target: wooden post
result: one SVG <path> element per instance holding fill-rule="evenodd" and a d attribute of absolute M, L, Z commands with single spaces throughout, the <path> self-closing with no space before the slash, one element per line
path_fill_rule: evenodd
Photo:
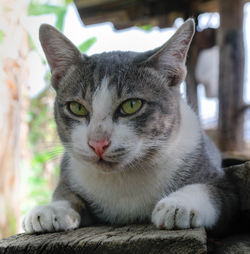
<path fill-rule="evenodd" d="M 220 18 L 220 30 L 218 35 L 218 39 L 220 50 L 220 63 L 219 86 L 219 110 L 218 133 L 218 140 L 219 146 L 222 151 L 242 151 L 244 148 L 244 116 L 240 112 L 243 106 L 243 93 L 244 71 L 244 56 L 243 33 L 243 0 L 219 0 Z"/>
<path fill-rule="evenodd" d="M 186 87 L 186 92 L 188 104 L 191 106 L 194 111 L 198 113 L 199 111 L 198 105 L 197 86 L 198 85 L 195 76 L 195 72 L 197 60 L 199 52 L 199 50 L 194 40 L 193 43 L 192 43 L 188 54 L 187 65 Z"/>

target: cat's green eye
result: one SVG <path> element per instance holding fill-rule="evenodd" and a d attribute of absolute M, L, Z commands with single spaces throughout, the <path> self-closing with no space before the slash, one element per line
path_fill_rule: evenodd
<path fill-rule="evenodd" d="M 88 112 L 85 107 L 81 104 L 77 102 L 76 102 L 72 101 L 74 102 L 69 102 L 68 107 L 69 111 L 73 114 L 80 117 L 81 116 L 87 116 L 88 114 Z"/>
<path fill-rule="evenodd" d="M 142 106 L 142 100 L 138 99 L 130 99 L 121 104 L 121 113 L 124 115 L 131 115 L 135 113 L 140 110 L 140 109 Z"/>

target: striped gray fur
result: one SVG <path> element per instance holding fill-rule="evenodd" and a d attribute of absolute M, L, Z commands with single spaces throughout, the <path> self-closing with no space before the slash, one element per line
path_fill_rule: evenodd
<path fill-rule="evenodd" d="M 48 25 L 43 25 L 40 30 L 40 39 L 52 72 L 52 84 L 57 93 L 55 101 L 55 117 L 58 133 L 65 148 L 65 153 L 62 160 L 60 179 L 50 204 L 33 209 L 24 219 L 24 227 L 27 232 L 37 232 L 66 230 L 99 222 L 115 224 L 123 224 L 150 221 L 157 227 L 167 229 L 205 226 L 209 230 L 223 231 L 237 212 L 237 196 L 233 186 L 222 170 L 220 153 L 201 128 L 197 116 L 180 96 L 179 85 L 185 79 L 186 71 L 185 63 L 187 54 L 194 32 L 194 21 L 190 19 L 182 25 L 171 39 L 161 47 L 145 53 L 127 52 L 109 52 L 90 56 L 82 55 L 78 50 L 67 38 L 54 28 Z M 121 104 L 130 99 L 141 99 L 142 107 L 132 115 L 121 114 Z M 99 141 L 104 139 L 110 142 L 102 157 L 98 157 L 89 144 L 90 140 Z M 73 101 L 84 105 L 89 113 L 83 117 L 75 116 L 68 110 L 68 104 Z"/>

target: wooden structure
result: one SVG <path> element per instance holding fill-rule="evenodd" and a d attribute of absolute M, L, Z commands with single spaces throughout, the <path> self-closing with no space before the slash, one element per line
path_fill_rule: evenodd
<path fill-rule="evenodd" d="M 225 1 L 221 0 L 219 2 L 221 22 L 220 32 L 218 38 L 220 50 L 219 94 L 219 132 L 218 140 L 220 147 L 223 151 L 228 150 L 236 150 L 241 151 L 243 147 L 244 139 L 243 141 L 244 125 L 244 116 L 242 112 L 244 106 L 243 99 L 244 69 L 244 60 L 243 27 L 243 0 L 229 0 Z"/>
<path fill-rule="evenodd" d="M 175 1 L 153 0 L 78 0 L 74 0 L 81 18 L 86 25 L 99 23 L 109 21 L 113 23 L 116 29 L 122 29 L 137 25 L 147 25 L 149 24 L 163 28 L 172 26 L 176 18 L 181 17 L 185 19 L 192 17 L 197 17 L 200 13 L 207 12 L 214 12 L 218 10 L 218 1 L 214 0 L 179 0 Z"/>
<path fill-rule="evenodd" d="M 179 0 L 173 1 L 155 0 L 74 0 L 81 18 L 86 25 L 109 21 L 113 23 L 116 29 L 122 29 L 137 25 L 137 26 L 149 24 L 162 28 L 172 26 L 175 19 L 179 17 L 185 18 L 192 17 L 198 21 L 198 16 L 205 12 L 219 12 L 221 24 L 217 38 L 220 49 L 220 54 L 219 97 L 219 112 L 218 144 L 222 151 L 242 151 L 244 147 L 243 135 L 244 131 L 243 126 L 244 112 L 249 106 L 243 104 L 244 55 L 243 36 L 242 30 L 243 16 L 243 4 L 247 1 L 241 0 L 230 0 L 226 1 L 220 0 Z M 215 45 L 212 44 L 200 47 L 200 43 L 194 37 L 194 41 L 191 47 L 187 63 L 189 71 L 187 77 L 187 93 L 189 102 L 198 112 L 197 95 L 197 83 L 194 74 L 195 66 L 199 52 L 203 49 Z M 213 38 L 208 38 L 208 41 L 213 41 Z"/>
<path fill-rule="evenodd" d="M 78 253 L 99 254 L 105 253 L 112 254 L 124 253 L 129 254 L 145 254 L 143 253 L 160 254 L 166 253 L 171 254 L 179 254 L 180 251 L 186 254 L 197 253 L 206 253 L 206 234 L 204 229 L 202 228 L 188 230 L 168 231 L 157 230 L 151 225 L 131 225 L 129 226 L 120 227 L 100 226 L 83 228 L 69 232 L 54 233 L 35 235 L 22 234 L 10 237 L 7 239 L 0 241 L 0 253 L 9 254 L 15 253 L 16 254 L 22 253 L 29 254 L 34 254 L 38 253 L 49 254 L 57 253 L 74 254 Z"/>
<path fill-rule="evenodd" d="M 179 253 L 192 254 L 214 253 L 227 254 L 250 253 L 250 237 L 249 232 L 250 216 L 250 161 L 246 163 L 229 167 L 225 169 L 226 174 L 233 180 L 239 194 L 240 212 L 240 216 L 236 218 L 235 224 L 239 225 L 241 235 L 232 235 L 228 238 L 215 238 L 207 237 L 205 230 L 201 228 L 182 230 L 158 230 L 152 225 L 128 225 L 120 227 L 102 226 L 88 227 L 82 228 L 72 231 L 55 233 L 39 234 L 21 234 L 12 236 L 6 239 L 0 240 L 0 254 L 34 254 L 38 253 L 49 254 L 57 253 L 72 254 L 78 253 L 99 254 L 105 253 L 114 254 L 124 253 L 129 254 L 142 254 L 146 253 L 157 254 L 181 254 Z M 248 234 L 244 232 L 239 219 L 241 219 L 248 231 Z M 233 163 L 230 160 L 229 164 Z"/>

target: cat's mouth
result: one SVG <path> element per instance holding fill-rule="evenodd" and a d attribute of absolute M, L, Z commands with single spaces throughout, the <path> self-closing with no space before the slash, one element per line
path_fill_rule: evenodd
<path fill-rule="evenodd" d="M 117 162 L 108 161 L 102 158 L 98 159 L 100 160 L 95 161 L 95 163 L 99 169 L 105 172 L 109 172 L 114 171 L 116 170 L 119 163 Z"/>
<path fill-rule="evenodd" d="M 107 166 L 112 167 L 113 167 L 119 163 L 117 162 L 108 161 L 102 158 L 101 158 L 95 162 L 99 165 Z"/>
<path fill-rule="evenodd" d="M 96 167 L 96 169 L 105 172 L 110 172 L 119 170 L 120 169 L 121 159 L 122 161 L 121 157 L 120 160 L 116 159 L 117 160 L 111 160 L 106 158 L 100 157 L 102 158 L 97 158 L 97 156 L 92 157 L 86 156 L 83 155 L 83 154 L 76 152 L 78 153 L 74 153 L 74 155 L 76 158 L 89 163 Z"/>

